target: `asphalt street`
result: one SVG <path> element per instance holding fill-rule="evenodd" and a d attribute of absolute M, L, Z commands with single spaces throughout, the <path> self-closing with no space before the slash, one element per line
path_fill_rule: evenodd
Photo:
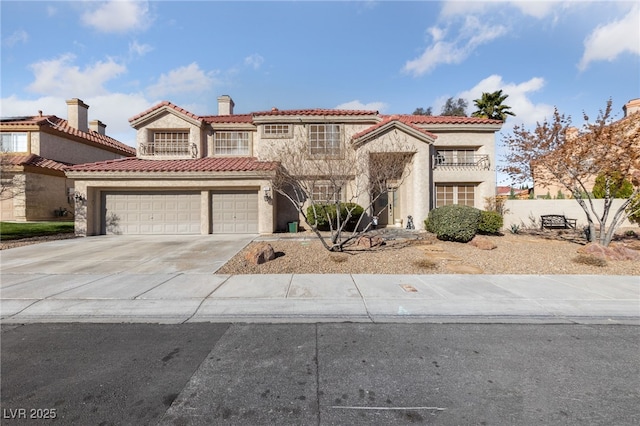
<path fill-rule="evenodd" d="M 640 327 L 628 325 L 545 324 L 384 324 L 356 323 L 274 324 L 212 323 L 164 324 L 3 324 L 1 336 L 2 425 L 213 425 L 378 425 L 401 424 L 474 425 L 640 425 Z"/>

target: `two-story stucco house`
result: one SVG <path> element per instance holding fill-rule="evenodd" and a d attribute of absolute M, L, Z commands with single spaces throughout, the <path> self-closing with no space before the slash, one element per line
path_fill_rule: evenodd
<path fill-rule="evenodd" d="M 1 165 L 2 194 L 0 195 L 2 220 L 12 220 L 19 221 L 36 220 L 69 219 L 73 216 L 76 196 L 73 181 L 66 177 L 64 170 L 70 165 L 135 156 L 135 149 L 110 137 L 105 134 L 106 125 L 98 120 L 88 121 L 88 106 L 82 100 L 75 98 L 67 101 L 68 120 L 59 118 L 54 115 L 43 115 L 41 111 L 35 116 L 9 117 L 0 119 L 0 134 L 2 142 Z"/>
<path fill-rule="evenodd" d="M 273 191 L 272 184 L 283 163 L 272 155 L 274 147 L 303 142 L 307 146 L 309 157 L 347 154 L 355 157 L 383 152 L 392 137 L 402 137 L 402 151 L 410 155 L 410 172 L 388 195 L 378 201 L 381 225 L 399 225 L 411 214 L 418 229 L 431 208 L 447 204 L 464 204 L 483 208 L 484 198 L 495 195 L 495 134 L 501 127 L 502 121 L 465 117 L 382 115 L 375 111 L 319 109 L 297 110 L 271 110 L 246 114 L 234 114 L 234 101 L 227 95 L 218 98 L 218 116 L 199 116 L 165 101 L 131 118 L 130 123 L 137 131 L 137 156 L 74 166 L 67 169 L 67 176 L 75 181 L 75 189 L 81 196 L 77 206 L 76 231 L 79 235 L 116 234 L 197 234 L 222 233 L 270 233 L 286 230 L 287 223 L 298 219 L 298 214 L 288 200 Z M 371 194 L 358 194 L 358 204 L 367 207 Z M 312 191 L 320 199 L 326 191 L 320 185 Z"/>

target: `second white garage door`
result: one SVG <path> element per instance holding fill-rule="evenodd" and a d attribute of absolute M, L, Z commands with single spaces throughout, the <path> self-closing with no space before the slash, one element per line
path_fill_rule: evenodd
<path fill-rule="evenodd" d="M 212 220 L 212 233 L 258 233 L 258 193 L 255 191 L 212 191 L 212 210 L 211 214 Z"/>
<path fill-rule="evenodd" d="M 200 192 L 150 192 L 107 192 L 103 194 L 102 233 L 110 234 L 200 234 L 200 223 L 201 197 Z"/>

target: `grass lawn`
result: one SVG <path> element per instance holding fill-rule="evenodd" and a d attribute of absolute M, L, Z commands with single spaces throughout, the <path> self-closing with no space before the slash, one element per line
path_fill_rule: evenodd
<path fill-rule="evenodd" d="M 42 236 L 65 233 L 70 233 L 74 232 L 74 222 L 30 222 L 26 223 L 0 222 L 0 240 L 12 240 L 24 238 Z"/>

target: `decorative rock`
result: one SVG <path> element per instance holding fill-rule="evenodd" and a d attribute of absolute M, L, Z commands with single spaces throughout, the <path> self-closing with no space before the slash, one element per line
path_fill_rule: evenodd
<path fill-rule="evenodd" d="M 246 252 L 245 256 L 245 260 L 250 263 L 257 265 L 265 263 L 276 258 L 274 248 L 270 244 L 266 243 L 262 243 L 254 246 L 250 250 Z"/>
<path fill-rule="evenodd" d="M 478 248 L 478 249 L 485 250 L 492 250 L 498 247 L 497 246 L 487 238 L 485 237 L 479 236 L 475 236 L 469 243 L 469 244 Z"/>
<path fill-rule="evenodd" d="M 386 244 L 385 243 L 384 241 L 381 237 L 377 236 L 363 235 L 358 240 L 356 244 L 361 247 L 369 248 L 378 247 Z"/>
<path fill-rule="evenodd" d="M 578 249 L 579 253 L 590 255 L 607 260 L 615 261 L 630 260 L 640 260 L 640 252 L 630 249 L 618 244 L 613 243 L 606 247 L 603 246 L 596 243 L 590 243 L 585 246 Z"/>
<path fill-rule="evenodd" d="M 483 274 L 484 271 L 480 268 L 475 266 L 469 265 L 460 264 L 454 263 L 456 264 L 446 264 L 445 269 L 449 272 L 459 274 Z"/>

